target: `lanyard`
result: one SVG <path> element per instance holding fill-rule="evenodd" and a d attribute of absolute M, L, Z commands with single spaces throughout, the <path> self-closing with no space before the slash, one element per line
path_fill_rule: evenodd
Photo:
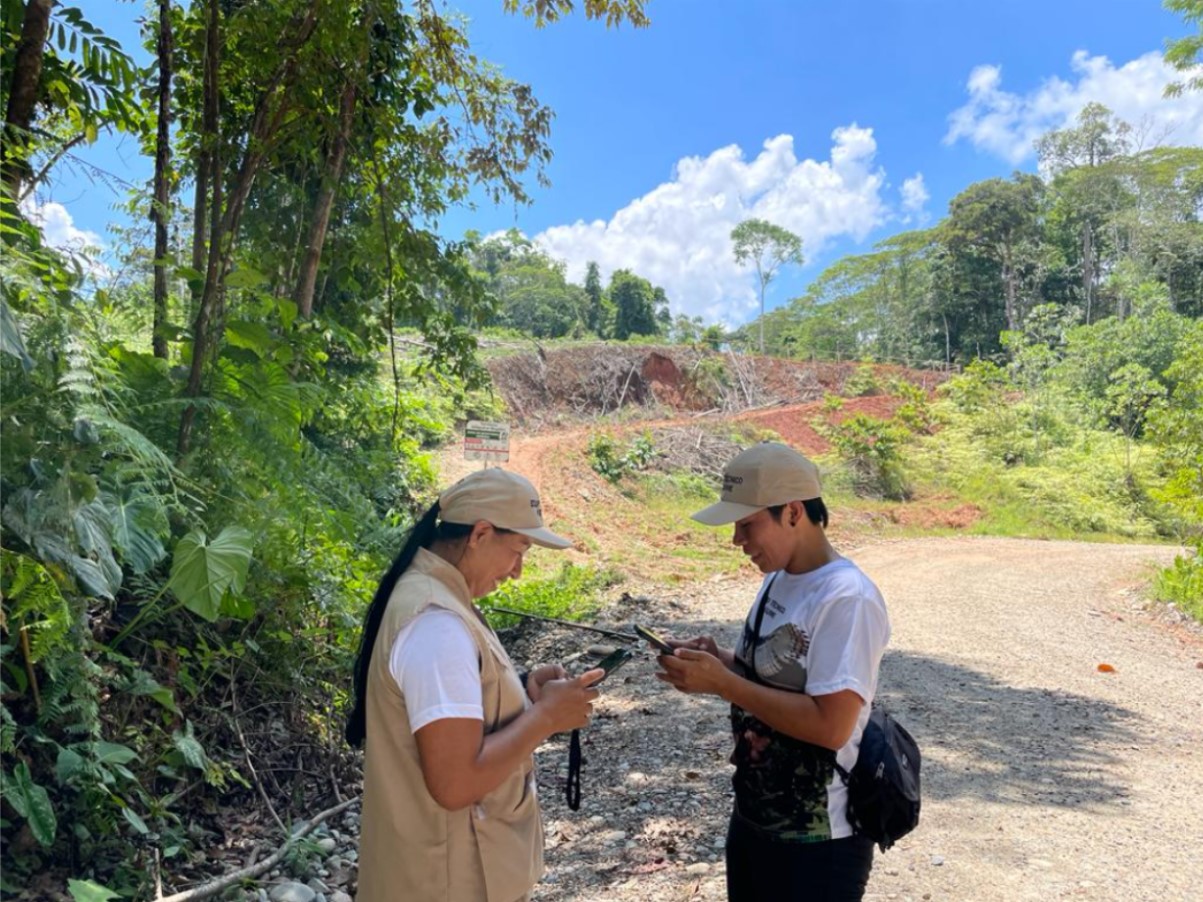
<path fill-rule="evenodd" d="M 569 754 L 569 767 L 566 788 L 566 801 L 570 810 L 575 811 L 580 808 L 581 788 L 581 778 L 580 773 L 582 758 L 579 730 L 575 729 L 571 731 Z"/>

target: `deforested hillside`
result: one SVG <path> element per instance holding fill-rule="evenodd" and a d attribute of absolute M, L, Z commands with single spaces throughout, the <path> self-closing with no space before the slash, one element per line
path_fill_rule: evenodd
<path fill-rule="evenodd" d="M 898 378 L 929 391 L 947 379 L 946 371 L 910 369 L 898 366 L 791 360 L 721 352 L 688 345 L 621 345 L 596 343 L 549 349 L 536 345 L 533 351 L 494 357 L 487 363 L 495 388 L 504 400 L 514 421 L 528 430 L 549 424 L 605 416 L 621 410 L 637 412 L 640 407 L 648 416 L 707 412 L 737 413 L 758 407 L 814 402 L 829 394 L 848 396 L 879 394 L 887 381 Z"/>

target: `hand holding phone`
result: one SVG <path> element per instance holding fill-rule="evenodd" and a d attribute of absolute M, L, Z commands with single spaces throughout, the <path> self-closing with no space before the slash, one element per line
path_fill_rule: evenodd
<path fill-rule="evenodd" d="M 653 646 L 662 654 L 672 655 L 674 651 L 674 647 L 657 634 L 646 628 L 638 624 L 634 624 L 633 629 L 636 634 Z"/>
<path fill-rule="evenodd" d="M 592 685 L 597 686 L 602 682 L 611 674 L 633 657 L 633 653 L 624 648 L 618 648 L 597 663 L 595 667 L 605 671 L 605 674 Z"/>

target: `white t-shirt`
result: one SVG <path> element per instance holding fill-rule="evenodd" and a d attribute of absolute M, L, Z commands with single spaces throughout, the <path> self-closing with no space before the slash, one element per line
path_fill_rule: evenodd
<path fill-rule="evenodd" d="M 837 763 L 851 771 L 876 690 L 881 658 L 891 633 L 885 602 L 876 586 L 853 562 L 841 558 L 802 575 L 780 572 L 767 576 L 746 621 L 745 630 L 736 647 L 736 659 L 745 676 L 754 670 L 761 683 L 817 697 L 851 689 L 865 701 L 849 740 L 836 754 Z M 789 840 L 839 839 L 853 834 L 846 816 L 847 790 L 843 781 L 823 760 L 830 753 L 780 734 L 741 709 L 734 709 L 737 811 L 748 820 Z M 757 612 L 764 598 L 764 614 L 756 640 L 752 642 Z"/>
<path fill-rule="evenodd" d="M 431 607 L 414 617 L 397 635 L 391 648 L 389 670 L 405 699 L 411 732 L 416 732 L 433 721 L 451 718 L 469 718 L 483 721 L 483 706 L 478 649 L 468 629 L 454 612 Z"/>

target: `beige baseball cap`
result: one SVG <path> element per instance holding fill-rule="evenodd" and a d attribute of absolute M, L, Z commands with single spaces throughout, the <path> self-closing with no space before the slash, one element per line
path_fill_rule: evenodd
<path fill-rule="evenodd" d="M 738 521 L 768 507 L 821 497 L 821 485 L 818 467 L 811 461 L 793 449 L 781 443 L 764 442 L 744 450 L 729 462 L 724 471 L 720 501 L 692 515 L 692 519 L 707 525 L 718 526 Z"/>
<path fill-rule="evenodd" d="M 484 519 L 496 527 L 510 530 L 527 536 L 535 543 L 548 548 L 563 549 L 570 547 L 572 542 L 552 532 L 544 527 L 539 496 L 531 482 L 518 474 L 498 468 L 487 468 L 465 477 L 442 492 L 439 498 L 440 518 L 446 522 L 468 525 Z"/>

